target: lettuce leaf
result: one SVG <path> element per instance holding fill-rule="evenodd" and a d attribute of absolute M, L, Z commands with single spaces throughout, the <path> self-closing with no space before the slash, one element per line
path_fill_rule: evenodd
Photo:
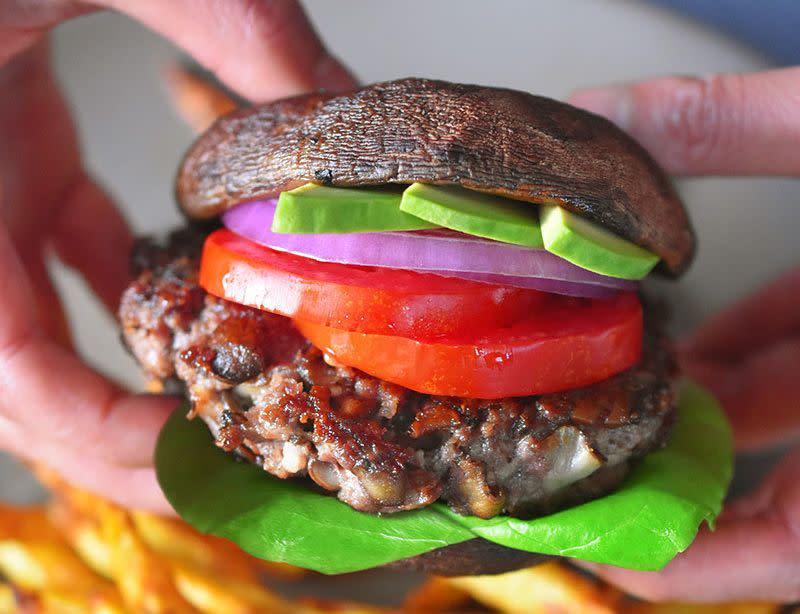
<path fill-rule="evenodd" d="M 381 516 L 358 512 L 332 497 L 318 494 L 301 481 L 275 479 L 253 465 L 236 460 L 210 444 L 207 428 L 199 421 L 185 420 L 186 407 L 179 408 L 164 426 L 157 445 L 156 465 L 159 482 L 166 496 L 181 517 L 201 531 L 230 539 L 258 558 L 284 562 L 329 574 L 363 570 L 477 537 L 519 550 L 565 556 L 641 570 L 658 570 L 690 545 L 703 521 L 712 526 L 721 508 L 732 473 L 733 454 L 730 428 L 717 402 L 697 385 L 686 381 L 681 390 L 677 424 L 667 446 L 642 460 L 616 493 L 540 518 L 524 520 L 501 516 L 486 520 L 458 515 L 439 503 L 420 510 Z"/>

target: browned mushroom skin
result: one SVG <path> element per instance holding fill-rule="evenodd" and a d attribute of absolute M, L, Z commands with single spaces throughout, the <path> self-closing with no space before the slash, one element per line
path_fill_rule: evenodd
<path fill-rule="evenodd" d="M 467 541 L 433 550 L 414 557 L 400 560 L 384 566 L 393 569 L 412 570 L 436 575 L 449 576 L 490 575 L 500 574 L 540 564 L 554 558 L 550 556 L 508 548 L 480 538 L 474 538 Z"/>
<path fill-rule="evenodd" d="M 345 187 L 419 182 L 453 184 L 533 203 L 556 203 L 661 256 L 665 272 L 677 275 L 686 269 L 694 253 L 694 237 L 685 209 L 667 177 L 643 148 L 608 120 L 557 101 L 512 90 L 410 78 L 375 84 L 345 95 L 312 94 L 235 111 L 217 121 L 190 149 L 177 176 L 177 198 L 191 218 L 210 218 L 243 201 L 272 196 L 310 181 Z"/>

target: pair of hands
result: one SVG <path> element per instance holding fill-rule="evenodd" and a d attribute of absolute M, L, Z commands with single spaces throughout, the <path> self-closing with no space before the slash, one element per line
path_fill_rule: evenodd
<path fill-rule="evenodd" d="M 126 223 L 111 200 L 84 169 L 74 124 L 51 72 L 45 34 L 63 20 L 104 6 L 129 14 L 182 47 L 242 95 L 255 100 L 277 98 L 317 88 L 343 89 L 354 84 L 350 75 L 324 50 L 298 5 L 291 1 L 203 0 L 104 0 L 91 4 L 70 0 L 0 0 L 0 263 L 0 445 L 27 460 L 51 465 L 67 480 L 129 506 L 171 512 L 156 483 L 151 463 L 155 440 L 163 421 L 179 402 L 174 398 L 130 395 L 82 363 L 70 348 L 69 335 L 59 301 L 46 271 L 46 258 L 54 256 L 77 271 L 112 312 L 129 278 L 128 261 L 132 238 Z"/>
<path fill-rule="evenodd" d="M 238 93 L 252 100 L 267 100 L 319 88 L 346 89 L 355 83 L 347 71 L 324 49 L 298 5 L 293 0 L 103 0 L 90 5 L 72 0 L 0 0 L 0 245 L 0 445 L 27 460 L 51 465 L 67 480 L 128 506 L 170 512 L 153 476 L 152 451 L 159 428 L 178 402 L 175 398 L 130 395 L 84 364 L 71 349 L 68 330 L 45 266 L 51 255 L 78 271 L 109 309 L 114 310 L 126 280 L 131 233 L 114 205 L 83 167 L 74 125 L 51 73 L 44 35 L 62 20 L 102 7 L 123 11 L 176 43 Z M 702 80 L 666 78 L 633 85 L 580 91 L 570 101 L 608 117 L 639 139 L 672 174 L 800 175 L 800 68 L 745 75 L 714 76 Z M 740 449 L 764 448 L 800 435 L 800 268 L 710 321 L 679 347 L 684 370 L 716 393 L 730 415 Z M 726 508 L 715 533 L 702 532 L 696 543 L 661 573 L 634 572 L 592 565 L 588 567 L 631 592 L 650 599 L 713 600 L 760 598 L 776 601 L 800 601 L 800 451 L 788 456 L 755 494 Z"/>

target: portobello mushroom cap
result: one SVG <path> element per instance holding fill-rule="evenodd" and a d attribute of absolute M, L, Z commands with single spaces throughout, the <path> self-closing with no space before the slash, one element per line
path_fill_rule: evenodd
<path fill-rule="evenodd" d="M 457 544 L 446 546 L 409 558 L 385 565 L 386 568 L 414 571 L 443 576 L 497 575 L 526 567 L 538 565 L 554 558 L 549 555 L 537 554 L 509 548 L 480 538 L 475 538 Z"/>
<path fill-rule="evenodd" d="M 421 182 L 459 186 L 532 203 L 555 203 L 661 256 L 661 271 L 674 275 L 682 273 L 693 258 L 695 239 L 683 205 L 667 176 L 640 145 L 608 120 L 558 101 L 518 91 L 413 78 L 375 84 L 343 95 L 315 93 L 234 111 L 218 120 L 189 150 L 178 173 L 177 198 L 188 217 L 209 220 L 242 201 L 273 197 L 281 192 L 311 181 L 342 187 Z"/>

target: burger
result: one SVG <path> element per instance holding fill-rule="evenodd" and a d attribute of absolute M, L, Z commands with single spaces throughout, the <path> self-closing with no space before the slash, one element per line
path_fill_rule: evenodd
<path fill-rule="evenodd" d="M 685 271 L 696 246 L 686 211 L 668 178 L 642 147 L 608 121 L 563 103 L 513 90 L 403 78 L 340 95 L 316 93 L 233 111 L 220 119 L 191 146 L 177 173 L 177 200 L 189 223 L 165 242 L 139 241 L 132 258 L 136 278 L 123 295 L 119 315 L 125 343 L 148 375 L 187 397 L 189 406 L 167 423 L 157 453 L 159 480 L 177 512 L 199 528 L 231 538 L 256 555 L 334 573 L 390 563 L 451 575 L 500 573 L 556 553 L 641 568 L 658 568 L 689 543 L 703 520 L 714 522 L 730 475 L 730 436 L 712 401 L 696 388 L 679 390 L 676 367 L 664 331 L 664 310 L 646 303 L 638 286 L 651 271 L 674 278 Z"/>

